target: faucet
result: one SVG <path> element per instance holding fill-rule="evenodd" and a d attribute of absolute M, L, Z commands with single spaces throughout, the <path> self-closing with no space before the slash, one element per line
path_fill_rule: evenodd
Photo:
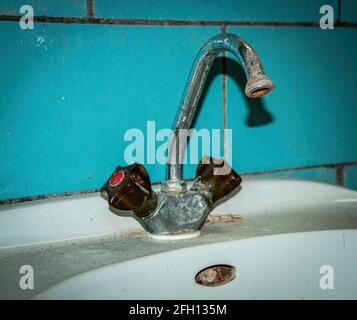
<path fill-rule="evenodd" d="M 176 117 L 170 142 L 168 159 L 167 180 L 160 183 L 155 191 L 152 188 L 149 176 L 143 165 L 137 163 L 124 167 L 118 166 L 101 189 L 101 194 L 108 200 L 110 210 L 117 214 L 122 215 L 128 214 L 136 218 L 145 229 L 156 238 L 165 238 L 165 236 L 173 236 L 185 238 L 199 235 L 199 230 L 213 207 L 220 202 L 225 200 L 240 186 L 242 179 L 224 160 L 204 156 L 198 165 L 195 179 L 189 184 L 187 180 L 183 179 L 182 168 L 183 159 L 187 144 L 187 132 L 191 127 L 198 103 L 209 72 L 216 57 L 221 53 L 227 51 L 235 55 L 243 66 L 247 77 L 247 83 L 245 89 L 245 95 L 251 98 L 261 97 L 274 89 L 274 84 L 265 74 L 261 61 L 254 50 L 245 40 L 238 36 L 230 33 L 220 33 L 210 39 L 202 46 L 194 60 L 181 100 Z"/>

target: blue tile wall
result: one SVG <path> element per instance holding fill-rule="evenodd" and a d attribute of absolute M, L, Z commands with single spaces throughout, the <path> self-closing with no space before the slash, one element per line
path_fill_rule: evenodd
<path fill-rule="evenodd" d="M 22 5 L 31 5 L 34 10 L 34 14 L 37 16 L 45 15 L 48 16 L 70 16 L 83 17 L 87 15 L 86 0 L 55 0 L 57 1 L 49 0 L 0 0 L 0 15 L 19 15 L 19 10 Z"/>
<path fill-rule="evenodd" d="M 254 1 L 224 0 L 184 0 L 178 1 L 156 0 L 125 0 L 121 1 L 113 0 L 95 0 L 95 12 L 97 17 L 116 18 L 133 18 L 156 19 L 171 19 L 226 20 L 281 21 L 319 21 L 320 17 L 319 10 L 322 5 L 326 4 L 326 1 L 320 0 L 301 0 L 297 1 L 275 0 L 258 0 Z M 328 3 L 335 8 L 337 13 L 337 0 L 329 0 Z"/>
<path fill-rule="evenodd" d="M 351 166 L 346 169 L 346 184 L 345 182 L 346 187 L 357 190 L 357 165 L 353 166 Z"/>
<path fill-rule="evenodd" d="M 357 66 L 357 43 L 349 40 L 357 38 L 357 29 L 342 28 L 328 31 L 324 31 L 317 28 L 269 28 L 229 27 L 229 31 L 240 35 L 253 45 L 261 57 L 267 73 L 275 83 L 276 87 L 272 93 L 258 100 L 246 99 L 238 83 L 243 76 L 234 60 L 229 60 L 227 111 L 228 127 L 233 130 L 233 149 L 235 153 L 232 164 L 243 171 L 269 170 L 278 167 L 292 167 L 349 161 L 357 158 L 356 129 L 357 110 L 355 104 L 354 94 L 357 90 L 356 74 Z"/>
<path fill-rule="evenodd" d="M 129 143 L 122 140 L 127 129 L 137 128 L 145 132 L 147 121 L 156 121 L 156 130 L 171 127 L 193 59 L 201 45 L 209 38 L 220 31 L 220 26 L 136 26 L 76 24 L 35 23 L 35 30 L 21 30 L 17 22 L 0 21 L 0 56 L 0 199 L 85 190 L 100 187 L 116 165 L 124 163 L 124 152 Z M 194 128 L 223 129 L 223 94 L 227 99 L 227 127 L 233 131 L 233 167 L 239 172 L 250 172 L 357 160 L 356 135 L 357 109 L 355 105 L 356 80 L 357 28 L 345 28 L 323 31 L 318 28 L 284 27 L 228 27 L 228 31 L 241 35 L 256 49 L 264 64 L 267 73 L 276 84 L 276 90 L 266 97 L 256 100 L 244 98 L 241 87 L 245 84 L 245 78 L 239 66 L 231 56 L 225 60 L 227 76 L 227 92 L 222 91 L 222 59 L 218 59 L 210 75 Z M 324 1 L 278 1 L 256 1 L 256 6 L 247 0 L 232 1 L 194 0 L 168 3 L 163 1 L 111 1 L 95 0 L 95 13 L 97 17 L 125 18 L 278 21 L 319 21 L 318 9 Z M 60 16 L 86 16 L 86 1 L 39 1 L 26 1 L 33 5 L 37 15 Z M 317 168 L 279 174 L 335 184 L 336 174 L 335 169 Z M 0 15 L 17 14 L 22 1 L 0 1 Z M 352 14 L 356 14 L 354 1 L 342 0 L 342 20 L 355 21 Z M 147 164 L 153 182 L 165 178 L 165 165 Z M 345 177 L 346 186 L 357 189 L 356 165 L 346 168 Z M 194 176 L 196 164 L 185 167 L 185 177 Z M 328 2 L 337 10 L 337 0 Z"/>
<path fill-rule="evenodd" d="M 357 22 L 357 1 L 355 0 L 343 0 L 342 5 L 341 16 L 341 20 L 344 21 L 353 22 Z"/>
<path fill-rule="evenodd" d="M 1 93 L 0 97 L 1 141 L 0 163 L 2 164 L 0 194 L 3 198 L 95 188 L 101 185 L 116 165 L 124 163 L 124 150 L 129 143 L 123 141 L 125 131 L 130 128 L 138 128 L 146 132 L 146 121 L 156 121 L 156 130 L 171 127 L 192 60 L 201 44 L 220 29 L 216 27 L 203 28 L 185 27 L 175 28 L 145 27 L 126 27 L 118 26 L 38 24 L 34 30 L 21 30 L 16 23 L 9 22 L 0 24 L 0 37 L 6 50 L 1 51 L 0 68 Z M 202 111 L 196 119 L 196 128 L 222 128 L 221 91 L 221 78 L 217 76 L 212 79 L 202 106 Z M 165 166 L 147 165 L 153 182 L 165 176 Z M 195 165 L 186 169 L 186 176 L 194 175 Z"/>

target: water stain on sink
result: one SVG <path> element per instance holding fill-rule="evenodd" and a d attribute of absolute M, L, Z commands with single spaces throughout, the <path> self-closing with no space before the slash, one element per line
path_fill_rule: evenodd
<path fill-rule="evenodd" d="M 201 285 L 210 287 L 214 287 L 223 285 L 235 279 L 236 275 L 236 268 L 229 265 L 222 264 L 220 265 L 216 265 L 210 266 L 202 270 L 197 274 L 195 278 L 195 282 Z"/>

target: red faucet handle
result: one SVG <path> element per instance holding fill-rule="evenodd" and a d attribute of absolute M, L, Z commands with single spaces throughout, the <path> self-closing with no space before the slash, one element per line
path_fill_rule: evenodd
<path fill-rule="evenodd" d="M 122 170 L 119 171 L 114 173 L 111 177 L 109 181 L 109 185 L 112 187 L 114 187 L 118 185 L 123 181 L 125 176 L 125 172 Z"/>
<path fill-rule="evenodd" d="M 106 194 L 109 205 L 113 208 L 122 211 L 131 211 L 139 216 L 145 216 L 150 214 L 151 210 L 156 204 L 156 197 L 151 187 L 151 184 L 149 176 L 144 166 L 140 164 L 135 163 L 125 167 L 118 166 L 101 189 L 102 193 Z"/>

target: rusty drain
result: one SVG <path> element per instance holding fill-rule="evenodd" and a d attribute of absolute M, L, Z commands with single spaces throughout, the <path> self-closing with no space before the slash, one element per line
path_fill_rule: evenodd
<path fill-rule="evenodd" d="M 235 267 L 229 265 L 223 264 L 218 265 L 213 265 L 201 270 L 195 277 L 195 282 L 201 285 L 211 287 L 220 286 L 225 284 L 233 280 L 236 276 L 236 271 Z"/>

